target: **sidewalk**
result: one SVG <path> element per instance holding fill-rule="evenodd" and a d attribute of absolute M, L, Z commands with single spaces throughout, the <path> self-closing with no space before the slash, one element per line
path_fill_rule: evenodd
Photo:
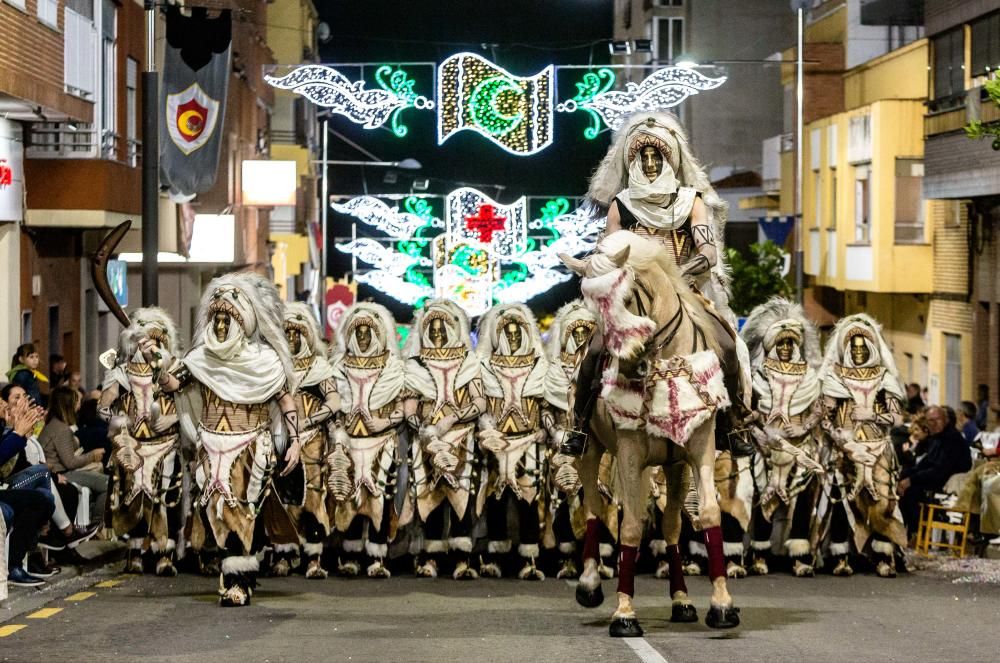
<path fill-rule="evenodd" d="M 8 599 L 0 603 L 0 624 L 15 619 L 20 615 L 37 609 L 47 603 L 70 595 L 106 578 L 118 575 L 121 569 L 121 559 L 126 545 L 117 541 L 90 540 L 80 545 L 76 551 L 86 560 L 82 565 L 63 564 L 61 573 L 46 580 L 46 585 L 39 588 L 8 587 Z"/>
<path fill-rule="evenodd" d="M 950 580 L 954 584 L 993 584 L 1000 585 L 1000 546 L 991 545 L 987 549 L 984 557 L 972 557 L 958 558 L 947 556 L 927 556 L 911 554 L 907 555 L 907 563 L 911 570 L 918 574 Z"/>

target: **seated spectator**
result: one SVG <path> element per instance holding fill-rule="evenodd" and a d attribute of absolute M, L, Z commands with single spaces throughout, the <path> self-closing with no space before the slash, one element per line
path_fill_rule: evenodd
<path fill-rule="evenodd" d="M 66 385 L 80 393 L 82 398 L 86 398 L 87 394 L 86 390 L 82 386 L 82 376 L 80 371 L 72 371 L 69 375 Z"/>
<path fill-rule="evenodd" d="M 41 538 L 40 545 L 51 550 L 60 550 L 66 547 L 74 548 L 95 535 L 97 527 L 81 528 L 74 525 L 68 514 L 75 513 L 77 489 L 61 477 L 52 476 L 45 462 L 45 454 L 39 442 L 29 434 L 25 447 L 17 455 L 0 468 L 0 480 L 15 488 L 39 490 L 54 502 L 55 509 L 51 520 L 57 527 Z M 18 405 L 22 400 L 29 402 L 24 390 L 17 385 L 7 384 L 0 391 L 0 431 L 5 425 L 4 410 Z M 48 575 L 44 570 L 35 567 L 36 575 Z"/>
<path fill-rule="evenodd" d="M 897 456 L 899 460 L 901 472 L 916 465 L 917 457 L 925 453 L 926 441 L 929 435 L 925 414 L 917 414 L 907 427 L 898 427 L 905 431 L 905 438 L 896 445 L 895 440 L 896 429 L 893 430 Z"/>
<path fill-rule="evenodd" d="M 970 524 L 971 534 L 970 541 L 979 542 L 992 538 L 991 544 L 1000 543 L 1000 488 L 1000 457 L 997 457 L 996 433 L 984 433 L 984 453 L 988 457 L 974 468 L 959 493 L 956 508 L 968 511 L 973 515 Z"/>
<path fill-rule="evenodd" d="M 962 401 L 958 413 L 958 427 L 964 437 L 970 446 L 975 442 L 980 430 L 976 423 L 977 408 L 974 402 L 968 401 Z"/>
<path fill-rule="evenodd" d="M 30 489 L 2 488 L 0 492 L 0 514 L 4 519 L 10 538 L 8 557 L 8 583 L 17 586 L 37 587 L 44 584 L 44 580 L 28 573 L 23 564 L 25 556 L 35 547 L 40 533 L 53 513 L 54 506 L 52 501 L 39 491 Z M 43 412 L 40 408 L 33 406 L 26 398 L 5 413 L 13 427 L 0 435 L 0 464 L 7 464 L 23 450 L 27 442 L 27 435 L 36 423 L 41 419 Z"/>
<path fill-rule="evenodd" d="M 906 386 L 906 391 L 907 401 L 905 409 L 908 415 L 914 415 L 921 411 L 925 406 L 924 400 L 922 399 L 920 386 L 916 383 L 911 383 Z"/>
<path fill-rule="evenodd" d="M 977 412 L 975 420 L 976 424 L 980 431 L 984 431 L 988 430 L 989 409 L 989 389 L 988 385 L 980 384 L 977 390 Z"/>
<path fill-rule="evenodd" d="M 47 377 L 38 371 L 39 361 L 39 356 L 33 345 L 29 343 L 18 347 L 13 356 L 11 369 L 6 373 L 10 382 L 23 388 L 34 403 L 44 406 L 46 402 L 41 396 L 41 386 L 49 382 Z"/>
<path fill-rule="evenodd" d="M 916 531 L 919 515 L 919 504 L 935 492 L 941 491 L 948 479 L 954 474 L 968 471 L 971 467 L 971 457 L 970 446 L 960 432 L 956 429 L 945 408 L 938 406 L 932 406 L 927 409 L 926 418 L 929 435 L 924 444 L 925 451 L 913 467 L 901 472 L 897 490 L 900 497 L 899 505 L 905 522 L 911 535 Z"/>
<path fill-rule="evenodd" d="M 77 435 L 82 449 L 87 452 L 102 448 L 105 452 L 104 463 L 106 468 L 111 456 L 111 441 L 108 436 L 109 428 L 108 423 L 98 415 L 98 401 L 88 398 L 82 402 L 78 418 L 79 429 Z"/>
<path fill-rule="evenodd" d="M 44 429 L 39 438 L 45 453 L 47 465 L 51 471 L 77 485 L 91 489 L 91 522 L 100 525 L 103 521 L 103 517 L 108 488 L 108 476 L 104 474 L 101 462 L 105 453 L 102 448 L 83 453 L 75 433 L 80 397 L 79 393 L 67 387 L 59 387 L 53 391 Z"/>

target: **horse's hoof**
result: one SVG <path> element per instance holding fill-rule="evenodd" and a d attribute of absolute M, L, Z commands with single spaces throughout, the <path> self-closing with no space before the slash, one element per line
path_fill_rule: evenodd
<path fill-rule="evenodd" d="M 642 637 L 644 633 L 637 618 L 633 617 L 631 618 L 617 618 L 613 620 L 609 627 L 609 633 L 611 637 Z"/>
<path fill-rule="evenodd" d="M 740 624 L 740 612 L 739 608 L 733 607 L 721 607 L 712 605 L 706 617 L 706 623 L 710 628 L 723 629 L 734 628 Z"/>
<path fill-rule="evenodd" d="M 693 623 L 698 621 L 697 610 L 693 604 L 683 604 L 677 603 L 672 605 L 672 611 L 670 621 L 676 623 Z"/>
<path fill-rule="evenodd" d="M 579 604 L 586 608 L 595 608 L 601 605 L 604 601 L 604 597 L 602 588 L 599 584 L 594 590 L 589 590 L 579 583 L 576 588 L 576 599 Z"/>

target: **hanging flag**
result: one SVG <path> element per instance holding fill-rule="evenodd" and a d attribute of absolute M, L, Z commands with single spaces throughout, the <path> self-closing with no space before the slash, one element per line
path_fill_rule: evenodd
<path fill-rule="evenodd" d="M 783 247 L 788 236 L 793 226 L 794 216 L 784 216 L 782 217 L 759 217 L 759 223 L 760 227 L 763 231 L 766 238 L 778 246 Z"/>
<path fill-rule="evenodd" d="M 169 187 L 173 198 L 188 201 L 196 194 L 210 189 L 215 184 L 225 111 L 231 52 L 231 12 L 226 10 L 210 18 L 205 8 L 192 8 L 190 17 L 182 15 L 179 6 L 167 6 L 166 11 L 166 41 L 160 109 L 160 180 Z"/>
<path fill-rule="evenodd" d="M 554 83 L 554 68 L 550 65 L 534 76 L 525 78 L 514 76 L 502 68 L 474 54 L 462 53 L 447 58 L 438 68 L 438 143 L 442 143 L 455 133 L 465 129 L 475 131 L 512 153 L 522 155 L 535 154 L 552 143 Z"/>

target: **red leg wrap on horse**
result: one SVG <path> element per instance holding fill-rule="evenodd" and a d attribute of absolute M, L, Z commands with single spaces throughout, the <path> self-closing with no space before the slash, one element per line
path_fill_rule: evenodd
<path fill-rule="evenodd" d="M 587 520 L 584 540 L 583 553 L 583 560 L 591 559 L 600 560 L 599 548 L 600 528 L 600 521 L 596 518 Z"/>
<path fill-rule="evenodd" d="M 721 525 L 704 529 L 704 540 L 708 555 L 709 573 L 710 579 L 714 581 L 715 579 L 726 575 L 726 566 L 723 548 L 723 539 Z"/>
<path fill-rule="evenodd" d="M 626 594 L 630 596 L 634 596 L 634 587 L 635 565 L 638 551 L 638 547 L 624 545 L 620 545 L 619 560 L 619 579 L 617 591 Z"/>
<path fill-rule="evenodd" d="M 678 544 L 667 546 L 666 555 L 667 561 L 669 565 L 669 589 L 671 598 L 678 591 L 688 593 L 682 567 L 682 563 Z"/>

